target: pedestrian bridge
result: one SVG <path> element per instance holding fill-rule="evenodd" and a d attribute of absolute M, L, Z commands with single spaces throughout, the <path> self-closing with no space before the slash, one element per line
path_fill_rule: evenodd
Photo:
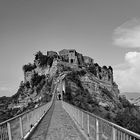
<path fill-rule="evenodd" d="M 34 109 L 30 111 L 24 113 L 6 121 L 0 124 L 0 140 L 140 140 L 140 135 L 137 134 L 130 131 L 110 122 L 103 119 L 95 115 L 80 109 L 61 100 L 56 100 L 55 95 L 51 98 L 53 99 L 48 103 L 40 107 Z"/>

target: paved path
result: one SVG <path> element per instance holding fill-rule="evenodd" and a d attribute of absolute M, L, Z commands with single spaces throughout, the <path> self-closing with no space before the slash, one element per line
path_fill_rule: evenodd
<path fill-rule="evenodd" d="M 61 102 L 62 101 L 56 101 L 54 110 L 51 121 L 47 136 L 46 140 L 85 140 L 85 139 L 78 130 L 74 123 L 70 117 L 62 107 Z"/>
<path fill-rule="evenodd" d="M 29 140 L 85 140 L 85 139 L 81 133 L 78 130 L 76 126 L 73 121 L 63 108 L 62 109 L 61 101 L 55 101 L 54 111 L 53 108 L 52 108 L 44 118 L 37 128 L 34 133 L 30 138 Z M 48 129 L 48 124 L 49 120 L 50 121 L 50 124 Z M 50 120 L 51 119 L 47 116 L 51 116 L 52 114 L 51 121 Z"/>

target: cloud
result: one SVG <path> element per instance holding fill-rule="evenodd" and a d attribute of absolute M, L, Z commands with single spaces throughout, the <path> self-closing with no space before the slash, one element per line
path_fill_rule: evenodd
<path fill-rule="evenodd" d="M 120 91 L 123 92 L 140 92 L 140 64 L 139 66 L 140 58 L 140 52 L 129 52 L 125 54 L 125 62 L 122 64 L 118 65 L 114 67 L 114 77 L 116 82 L 118 83 Z"/>
<path fill-rule="evenodd" d="M 117 45 L 118 46 L 129 48 L 140 48 L 140 20 L 138 19 L 131 19 L 133 20 L 129 20 L 114 30 L 113 39 L 113 44 Z"/>

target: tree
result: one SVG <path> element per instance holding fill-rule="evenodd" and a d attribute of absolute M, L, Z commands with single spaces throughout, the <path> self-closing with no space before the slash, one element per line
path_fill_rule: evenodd
<path fill-rule="evenodd" d="M 122 112 L 118 112 L 118 114 L 117 114 L 115 119 L 114 120 L 117 124 L 130 130 L 139 134 L 140 134 L 140 120 L 134 116 L 133 117 L 133 113 L 132 115 L 129 108 L 127 108 Z"/>
<path fill-rule="evenodd" d="M 40 51 L 36 53 L 35 56 L 35 61 L 38 61 L 38 63 L 40 66 L 44 66 L 47 65 L 47 61 L 48 59 L 47 55 L 42 55 L 44 54 Z"/>
<path fill-rule="evenodd" d="M 35 64 L 27 63 L 29 64 L 27 64 L 23 66 L 23 70 L 24 72 L 31 71 L 36 68 Z"/>
<path fill-rule="evenodd" d="M 106 70 L 107 70 L 107 67 L 105 66 L 101 67 Z"/>
<path fill-rule="evenodd" d="M 113 72 L 113 68 L 111 66 L 107 67 L 112 71 L 110 72 Z"/>
<path fill-rule="evenodd" d="M 48 64 L 51 68 L 53 61 L 53 57 L 48 57 L 47 65 Z"/>
<path fill-rule="evenodd" d="M 97 72 L 95 66 L 93 65 L 94 66 L 90 66 L 88 69 L 88 71 L 95 75 L 96 76 L 97 76 Z"/>
<path fill-rule="evenodd" d="M 35 86 L 36 86 L 40 83 L 42 79 L 45 79 L 45 75 L 41 75 L 41 76 L 37 74 L 39 73 L 35 73 L 31 79 L 31 83 L 32 87 Z"/>
<path fill-rule="evenodd" d="M 119 96 L 119 99 L 122 104 L 122 105 L 124 108 L 129 107 L 131 107 L 131 105 L 129 101 L 127 100 L 125 96 Z"/>
<path fill-rule="evenodd" d="M 28 80 L 25 84 L 26 87 L 29 88 L 30 88 L 30 84 Z"/>
<path fill-rule="evenodd" d="M 41 51 L 38 51 L 35 55 L 35 60 L 38 60 L 42 58 L 43 54 Z"/>

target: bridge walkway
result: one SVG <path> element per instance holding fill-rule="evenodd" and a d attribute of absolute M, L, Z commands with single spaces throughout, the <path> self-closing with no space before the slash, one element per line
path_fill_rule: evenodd
<path fill-rule="evenodd" d="M 62 105 L 61 101 L 55 101 L 54 106 L 52 106 L 52 107 L 42 120 L 33 133 L 28 139 L 29 140 L 86 140 L 85 138 L 80 132 L 75 124 L 71 118 L 63 108 Z"/>

